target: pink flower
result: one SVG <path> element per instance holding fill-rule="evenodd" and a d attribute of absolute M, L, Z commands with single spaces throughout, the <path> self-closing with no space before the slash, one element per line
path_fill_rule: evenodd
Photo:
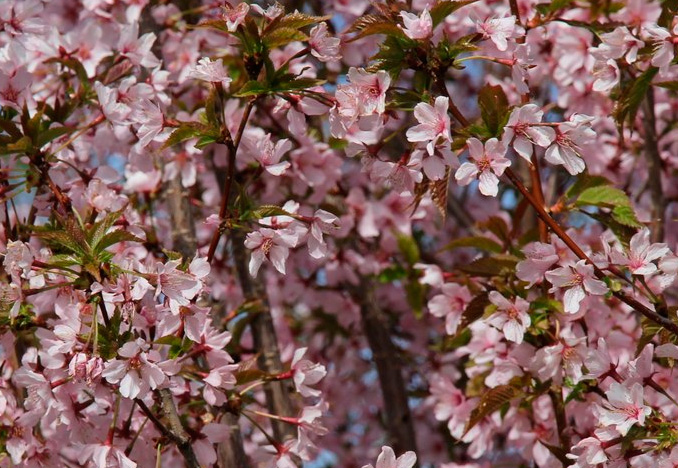
<path fill-rule="evenodd" d="M 477 178 L 480 180 L 479 189 L 482 194 L 488 196 L 497 196 L 499 179 L 498 179 L 511 164 L 509 160 L 503 156 L 506 154 L 506 149 L 503 144 L 495 138 L 488 139 L 484 146 L 481 141 L 475 138 L 470 138 L 467 142 L 469 149 L 470 156 L 474 162 L 465 162 L 458 169 L 455 174 L 455 178 L 462 186 L 467 185 Z"/>
<path fill-rule="evenodd" d="M 156 299 L 162 292 L 169 300 L 169 304 L 171 309 L 175 314 L 179 313 L 179 306 L 187 306 L 203 287 L 202 283 L 200 279 L 205 277 L 210 271 L 209 264 L 202 258 L 196 257 L 189 266 L 189 272 L 184 272 L 176 268 L 182 263 L 178 260 L 172 260 L 166 263 L 156 262 L 156 273 L 149 276 L 156 286 Z"/>
<path fill-rule="evenodd" d="M 323 22 L 311 29 L 308 42 L 311 49 L 311 54 L 319 60 L 323 62 L 334 62 L 341 59 L 340 48 L 341 39 L 328 35 L 327 23 Z"/>
<path fill-rule="evenodd" d="M 502 139 L 505 144 L 513 143 L 513 148 L 518 154 L 529 162 L 533 153 L 533 145 L 537 145 L 545 148 L 549 146 L 555 139 L 556 134 L 552 127 L 546 126 L 534 125 L 542 122 L 543 112 L 536 104 L 528 104 L 513 110 L 506 125 Z"/>
<path fill-rule="evenodd" d="M 431 15 L 426 7 L 419 16 L 415 15 L 415 14 L 403 11 L 400 13 L 405 27 L 399 26 L 408 38 L 416 40 L 428 38 L 432 33 L 433 25 Z"/>
<path fill-rule="evenodd" d="M 376 73 L 369 73 L 362 69 L 351 68 L 347 74 L 352 86 L 356 88 L 359 92 L 360 106 L 360 115 L 369 115 L 375 113 L 382 114 L 385 110 L 385 104 L 386 92 L 389 87 L 391 79 L 387 72 L 380 70 Z"/>
<path fill-rule="evenodd" d="M 597 60 L 605 62 L 609 59 L 616 60 L 626 56 L 626 61 L 630 64 L 636 61 L 638 50 L 644 46 L 644 43 L 632 35 L 626 26 L 615 28 L 612 32 L 600 34 L 601 43 L 598 47 L 589 49 L 591 53 Z"/>
<path fill-rule="evenodd" d="M 207 57 L 203 57 L 198 62 L 196 66 L 188 73 L 188 77 L 210 82 L 215 83 L 221 83 L 226 88 L 232 80 L 223 65 L 221 58 L 214 61 Z"/>
<path fill-rule="evenodd" d="M 596 136 L 595 132 L 590 128 L 591 117 L 579 114 L 576 114 L 571 117 L 569 122 L 565 122 L 560 125 L 557 132 L 555 142 L 546 150 L 545 159 L 549 162 L 556 165 L 563 165 L 568 172 L 573 176 L 584 171 L 585 165 L 579 153 L 581 145 L 590 144 Z"/>
<path fill-rule="evenodd" d="M 103 360 L 97 356 L 90 356 L 84 353 L 80 352 L 74 355 L 69 364 L 69 375 L 77 381 L 84 381 L 87 385 L 91 385 L 100 378 L 103 370 Z"/>
<path fill-rule="evenodd" d="M 659 68 L 662 73 L 668 72 L 668 70 L 674 57 L 675 52 L 674 35 L 678 34 L 678 25 L 675 26 L 671 32 L 664 28 L 653 24 L 645 27 L 644 31 L 649 35 L 651 40 L 654 41 L 653 48 L 653 56 L 651 62 L 652 65 Z"/>
<path fill-rule="evenodd" d="M 21 67 L 8 74 L 0 70 L 0 106 L 9 106 L 20 111 L 25 101 L 30 95 L 30 88 L 32 84 L 33 75 L 28 72 L 25 67 Z"/>
<path fill-rule="evenodd" d="M 633 384 L 630 388 L 626 385 L 614 381 L 606 393 L 607 398 L 602 407 L 598 406 L 598 420 L 604 426 L 613 426 L 622 436 L 626 435 L 632 426 L 636 424 L 643 427 L 645 418 L 651 414 L 651 408 L 645 405 L 643 399 L 643 385 L 637 382 Z"/>
<path fill-rule="evenodd" d="M 322 394 L 320 390 L 310 388 L 309 385 L 314 385 L 324 378 L 327 372 L 324 366 L 302 358 L 308 348 L 300 348 L 295 351 L 291 365 L 291 371 L 293 375 L 293 381 L 298 392 L 305 397 L 316 397 Z"/>
<path fill-rule="evenodd" d="M 131 122 L 129 118 L 133 110 L 126 104 L 119 101 L 119 92 L 117 88 L 110 88 L 97 81 L 94 85 L 95 90 L 104 115 L 111 123 L 119 125 L 127 125 Z"/>
<path fill-rule="evenodd" d="M 3 267 L 6 272 L 11 276 L 21 276 L 26 277 L 30 271 L 34 260 L 34 257 L 28 244 L 20 241 L 16 241 L 8 240 L 6 248 L 6 253 L 4 254 Z"/>
<path fill-rule="evenodd" d="M 137 136 L 139 139 L 138 145 L 144 147 L 151 143 L 162 131 L 164 127 L 164 116 L 158 105 L 153 103 L 147 99 L 142 99 L 138 105 L 133 107 L 133 111 L 131 117 L 135 122 L 141 124 L 137 131 Z"/>
<path fill-rule="evenodd" d="M 600 61 L 595 63 L 593 73 L 596 78 L 593 84 L 592 89 L 597 92 L 606 93 L 612 90 L 619 83 L 620 77 L 620 71 L 616 61 L 612 59 L 610 59 L 604 62 Z"/>
<path fill-rule="evenodd" d="M 290 167 L 291 163 L 287 161 L 280 162 L 280 158 L 292 148 L 292 143 L 287 139 L 280 139 L 274 145 L 271 139 L 271 135 L 267 133 L 264 138 L 258 139 L 254 157 L 263 167 L 267 172 L 275 176 L 280 176 Z"/>
<path fill-rule="evenodd" d="M 496 46 L 499 51 L 506 51 L 508 48 L 508 39 L 515 37 L 519 32 L 521 28 L 516 28 L 516 16 L 510 16 L 503 18 L 487 18 L 484 22 L 475 24 L 478 30 L 482 35 L 484 39 L 490 39 Z"/>
<path fill-rule="evenodd" d="M 650 232 L 648 228 L 643 228 L 631 238 L 629 246 L 629 251 L 627 255 L 622 252 L 613 249 L 610 253 L 611 260 L 618 264 L 627 266 L 633 275 L 650 275 L 654 273 L 658 270 L 656 265 L 652 261 L 662 259 L 671 252 L 666 243 L 656 243 L 650 244 Z"/>
<path fill-rule="evenodd" d="M 90 444 L 84 445 L 78 454 L 78 462 L 83 465 L 90 460 L 95 468 L 136 468 L 137 464 L 130 459 L 125 455 L 124 451 L 107 443 L 101 444 Z"/>
<path fill-rule="evenodd" d="M 549 292 L 554 292 L 562 288 L 567 288 L 563 296 L 564 312 L 573 314 L 579 311 L 581 301 L 585 298 L 587 294 L 598 295 L 603 295 L 607 293 L 608 289 L 604 282 L 595 279 L 593 266 L 587 264 L 585 260 L 580 260 L 574 265 L 570 265 L 546 272 L 546 279 L 554 285 Z"/>
<path fill-rule="evenodd" d="M 437 295 L 428 301 L 428 308 L 431 314 L 437 317 L 446 318 L 446 333 L 454 336 L 461 321 L 462 315 L 466 307 L 472 298 L 471 294 L 467 287 L 454 283 L 447 283 L 442 286 L 441 290 L 442 294 Z"/>
<path fill-rule="evenodd" d="M 115 359 L 107 363 L 102 375 L 107 381 L 115 384 L 119 383 L 120 394 L 124 397 L 132 399 L 144 394 L 164 383 L 166 379 L 164 372 L 155 364 L 149 360 L 148 351 L 150 347 L 143 339 L 139 338 L 137 340 L 125 343 L 118 351 L 118 355 L 126 359 Z"/>
<path fill-rule="evenodd" d="M 240 24 L 244 21 L 250 8 L 249 3 L 243 2 L 238 4 L 234 9 L 228 6 L 222 6 L 223 12 L 223 18 L 226 22 L 227 30 L 230 32 L 235 32 Z"/>
<path fill-rule="evenodd" d="M 141 66 L 148 68 L 153 68 L 159 66 L 160 62 L 156 56 L 152 53 L 151 49 L 156 39 L 156 35 L 151 32 L 145 34 L 139 38 L 138 36 L 139 30 L 139 22 L 134 22 L 121 28 L 120 37 L 117 47 L 120 53 L 129 59 L 134 65 Z"/>
<path fill-rule="evenodd" d="M 310 235 L 307 242 L 309 253 L 310 256 L 317 259 L 324 258 L 327 253 L 327 247 L 322 234 L 338 229 L 337 225 L 339 218 L 333 214 L 319 208 L 314 214 L 311 224 Z"/>
<path fill-rule="evenodd" d="M 581 440 L 572 448 L 572 452 L 566 455 L 568 459 L 577 460 L 573 466 L 576 468 L 594 468 L 607 461 L 608 458 L 602 446 L 601 440 L 595 437 L 588 437 Z"/>
<path fill-rule="evenodd" d="M 285 263 L 289 254 L 289 249 L 295 247 L 298 241 L 298 236 L 283 229 L 277 230 L 267 228 L 263 228 L 258 231 L 255 231 L 248 234 L 245 242 L 246 247 L 253 250 L 249 264 L 249 271 L 252 276 L 256 276 L 262 264 L 265 260 L 270 260 L 275 269 L 285 275 Z"/>
<path fill-rule="evenodd" d="M 523 340 L 523 336 L 531 322 L 528 312 L 530 303 L 517 296 L 514 302 L 507 300 L 503 295 L 496 291 L 490 291 L 489 296 L 490 302 L 497 306 L 497 311 L 487 319 L 487 323 L 502 331 L 507 340 L 520 344 Z"/>
<path fill-rule="evenodd" d="M 521 280 L 529 283 L 525 288 L 530 288 L 535 284 L 542 281 L 546 272 L 556 263 L 560 260 L 554 245 L 538 242 L 534 242 L 527 245 L 522 249 L 527 258 L 517 264 L 516 271 L 516 276 Z"/>
<path fill-rule="evenodd" d="M 376 464 L 376 468 L 412 468 L 416 462 L 417 458 L 416 454 L 410 450 L 396 459 L 393 449 L 387 446 L 383 446 L 380 454 L 378 457 Z M 371 464 L 361 467 L 364 468 L 373 468 Z"/>
<path fill-rule="evenodd" d="M 408 130 L 406 134 L 408 141 L 413 142 L 428 142 L 427 149 L 429 155 L 434 154 L 434 147 L 442 138 L 442 141 L 451 141 L 450 128 L 450 118 L 448 114 L 449 98 L 438 95 L 433 106 L 427 103 L 420 103 L 415 106 L 414 113 L 415 118 L 419 121 L 419 125 L 413 127 Z"/>

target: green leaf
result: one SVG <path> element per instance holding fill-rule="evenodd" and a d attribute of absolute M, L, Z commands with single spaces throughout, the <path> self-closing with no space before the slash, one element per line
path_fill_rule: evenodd
<path fill-rule="evenodd" d="M 591 175 L 584 173 L 579 176 L 576 180 L 567 190 L 565 196 L 569 199 L 576 197 L 582 193 L 586 189 L 593 187 L 601 186 L 606 185 L 612 185 L 612 182 L 603 176 Z"/>
<path fill-rule="evenodd" d="M 23 136 L 16 141 L 12 143 L 7 144 L 4 148 L 0 148 L 0 153 L 5 154 L 22 153 L 26 153 L 30 152 L 33 148 L 33 142 L 29 136 Z"/>
<path fill-rule="evenodd" d="M 640 228 L 643 226 L 638 220 L 635 213 L 634 209 L 630 206 L 617 206 L 613 208 L 611 214 L 613 219 L 620 224 L 626 226 L 634 228 Z"/>
<path fill-rule="evenodd" d="M 511 385 L 501 385 L 487 390 L 481 397 L 478 405 L 471 413 L 469 421 L 465 429 L 465 434 L 485 418 L 501 408 L 505 404 L 509 403 L 513 399 L 521 395 L 521 391 Z"/>
<path fill-rule="evenodd" d="M 185 122 L 180 124 L 180 126 L 174 130 L 166 142 L 164 143 L 162 148 L 165 149 L 183 142 L 192 138 L 195 138 L 207 133 L 213 133 L 211 128 L 203 124 L 196 122 Z"/>
<path fill-rule="evenodd" d="M 275 205 L 263 205 L 258 208 L 254 210 L 249 213 L 251 217 L 244 218 L 246 219 L 259 219 L 267 217 L 276 216 L 289 216 L 293 215 L 282 208 Z"/>
<path fill-rule="evenodd" d="M 371 72 L 375 72 L 379 70 L 387 71 L 393 78 L 397 77 L 402 69 L 408 67 L 408 56 L 410 48 L 416 46 L 416 42 L 408 39 L 399 38 L 395 36 L 387 36 L 385 40 L 381 43 L 379 52 L 372 57 L 373 63 L 367 70 Z"/>
<path fill-rule="evenodd" d="M 413 265 L 420 261 L 420 252 L 417 244 L 414 238 L 411 236 L 399 233 L 398 232 L 397 237 L 398 246 L 400 251 L 409 265 Z"/>
<path fill-rule="evenodd" d="M 382 34 L 389 36 L 406 37 L 402 29 L 397 26 L 391 19 L 377 15 L 364 15 L 355 21 L 347 32 L 358 32 L 355 36 L 351 37 L 348 42 L 351 42 L 370 35 Z"/>
<path fill-rule="evenodd" d="M 621 95 L 618 100 L 617 105 L 613 113 L 618 126 L 622 129 L 625 122 L 633 123 L 640 105 L 645 98 L 654 77 L 658 73 L 659 69 L 655 67 L 650 67 L 640 75 L 632 81 L 630 85 L 626 86 L 622 91 Z"/>
<path fill-rule="evenodd" d="M 478 102 L 482 119 L 486 126 L 492 136 L 499 136 L 500 130 L 508 119 L 509 109 L 508 100 L 501 86 L 486 85 L 479 91 Z"/>
<path fill-rule="evenodd" d="M 162 345 L 180 346 L 182 342 L 181 338 L 175 335 L 168 335 L 163 337 L 162 337 L 154 341 L 155 344 Z"/>
<path fill-rule="evenodd" d="M 630 207 L 631 203 L 627 194 L 623 191 L 615 187 L 609 186 L 595 186 L 583 190 L 575 203 L 578 206 L 594 206 L 612 208 L 621 206 Z"/>
<path fill-rule="evenodd" d="M 272 91 L 277 92 L 284 92 L 305 90 L 314 87 L 319 86 L 325 83 L 325 80 L 320 80 L 312 78 L 300 77 L 296 77 L 291 79 L 277 82 L 276 84 L 272 86 Z"/>
<path fill-rule="evenodd" d="M 296 11 L 286 15 L 277 17 L 267 27 L 267 35 L 269 30 L 271 31 L 280 28 L 288 28 L 297 29 L 322 22 L 331 19 L 331 16 L 312 16 Z"/>
<path fill-rule="evenodd" d="M 628 246 L 631 238 L 638 231 L 634 228 L 620 223 L 614 219 L 611 213 L 606 213 L 602 212 L 596 213 L 592 213 L 581 210 L 590 217 L 598 221 L 602 224 L 610 229 L 624 246 Z"/>
<path fill-rule="evenodd" d="M 515 268 L 517 261 L 515 258 L 506 256 L 496 256 L 492 257 L 485 257 L 479 258 L 468 264 L 459 267 L 460 270 L 469 274 L 477 276 L 488 276 L 488 277 L 505 275 L 510 273 Z"/>
<path fill-rule="evenodd" d="M 575 0 L 551 0 L 550 2 L 544 3 L 540 3 L 535 6 L 537 10 L 541 15 L 546 16 L 552 13 L 555 13 L 562 9 L 569 7 Z"/>
<path fill-rule="evenodd" d="M 36 147 L 40 148 L 51 141 L 64 135 L 70 134 L 76 130 L 75 128 L 63 126 L 58 127 L 54 127 L 44 130 L 38 134 L 38 137 L 36 143 Z"/>
<path fill-rule="evenodd" d="M 266 94 L 272 91 L 264 84 L 254 80 L 251 80 L 244 84 L 240 89 L 235 95 L 237 97 L 256 96 Z"/>
<path fill-rule="evenodd" d="M 292 42 L 299 42 L 308 40 L 308 36 L 304 33 L 296 29 L 288 27 L 282 27 L 274 30 L 265 36 L 263 38 L 263 43 L 270 49 L 284 46 Z"/>
<path fill-rule="evenodd" d="M 447 244 L 443 249 L 448 250 L 459 248 L 469 247 L 491 252 L 496 253 L 500 253 L 504 250 L 502 246 L 495 241 L 486 237 L 476 236 L 472 236 L 468 237 L 464 237 L 456 239 Z"/>
<path fill-rule="evenodd" d="M 423 286 L 416 280 L 412 280 L 405 285 L 405 289 L 408 302 L 416 318 L 419 319 L 423 316 L 423 306 L 425 298 L 425 291 Z"/>
<path fill-rule="evenodd" d="M 103 251 L 107 248 L 118 243 L 123 242 L 135 242 L 142 243 L 145 241 L 125 230 L 120 229 L 109 233 L 104 236 L 98 244 L 94 247 L 97 254 Z"/>
<path fill-rule="evenodd" d="M 402 280 L 408 277 L 408 272 L 401 266 L 397 265 L 393 265 L 384 269 L 377 275 L 377 279 L 380 283 L 384 284 L 388 284 L 394 281 Z"/>
<path fill-rule="evenodd" d="M 462 7 L 476 2 L 478 0 L 440 0 L 431 8 L 430 12 L 434 28 L 441 23 L 450 15 Z"/>

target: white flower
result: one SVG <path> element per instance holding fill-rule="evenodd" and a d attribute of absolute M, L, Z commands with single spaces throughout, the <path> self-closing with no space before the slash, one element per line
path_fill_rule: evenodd
<path fill-rule="evenodd" d="M 205 57 L 200 59 L 195 67 L 188 73 L 188 77 L 215 83 L 220 83 L 226 88 L 232 80 L 224 67 L 221 59 L 214 61 L 207 57 Z"/>
<path fill-rule="evenodd" d="M 651 414 L 651 408 L 645 405 L 643 399 L 643 385 L 637 382 L 633 384 L 630 388 L 617 382 L 613 382 L 606 393 L 607 399 L 604 403 L 603 407 L 598 406 L 598 419 L 601 424 L 605 426 L 614 426 L 617 431 L 623 436 L 627 434 L 631 427 L 636 424 L 644 426 L 645 418 Z"/>

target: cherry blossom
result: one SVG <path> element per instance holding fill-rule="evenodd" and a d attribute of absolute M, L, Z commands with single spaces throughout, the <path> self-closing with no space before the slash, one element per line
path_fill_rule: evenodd
<path fill-rule="evenodd" d="M 521 156 L 529 161 L 533 153 L 533 144 L 546 148 L 554 141 L 556 133 L 551 127 L 538 125 L 542 122 L 543 111 L 533 104 L 527 104 L 513 110 L 506 125 L 502 140 L 506 144 L 512 143 L 513 149 Z"/>
<path fill-rule="evenodd" d="M 561 124 L 557 129 L 555 142 L 548 148 L 545 155 L 545 159 L 549 162 L 556 165 L 563 165 L 568 172 L 573 175 L 580 173 L 584 170 L 585 164 L 579 152 L 582 145 L 590 143 L 595 136 L 595 132 L 589 127 L 591 120 L 590 116 L 582 115 L 575 115 L 567 122 Z"/>
<path fill-rule="evenodd" d="M 643 426 L 645 422 L 645 418 L 651 414 L 651 408 L 645 405 L 643 399 L 643 388 L 641 384 L 636 382 L 630 387 L 618 382 L 613 382 L 609 390 L 605 393 L 607 400 L 603 402 L 603 406 L 598 406 L 598 419 L 600 423 L 605 426 L 613 426 L 622 436 L 626 435 L 633 425 Z"/>
<path fill-rule="evenodd" d="M 149 360 L 150 356 L 147 352 L 150 347 L 141 339 L 125 343 L 118 351 L 118 355 L 124 359 L 114 359 L 106 365 L 101 376 L 111 383 L 119 384 L 120 394 L 124 397 L 132 399 L 145 394 L 166 381 L 166 374 L 153 362 Z"/>
<path fill-rule="evenodd" d="M 427 7 L 424 9 L 419 16 L 415 15 L 415 14 L 403 11 L 400 14 L 404 24 L 403 31 L 407 37 L 414 40 L 427 39 L 432 34 L 433 26 L 432 19 Z"/>
<path fill-rule="evenodd" d="M 573 314 L 579 311 L 581 301 L 589 294 L 594 295 L 603 295 L 608 292 L 608 288 L 602 281 L 595 279 L 593 266 L 587 264 L 584 260 L 580 260 L 573 265 L 568 265 L 546 272 L 545 277 L 553 286 L 551 289 L 552 292 L 562 289 L 566 289 L 563 297 L 564 311 Z"/>
<path fill-rule="evenodd" d="M 387 446 L 383 446 L 380 454 L 377 459 L 376 468 L 412 468 L 416 462 L 417 458 L 415 453 L 410 451 L 403 454 L 396 458 L 393 449 Z M 372 465 L 366 465 L 362 468 L 372 468 Z"/>
<path fill-rule="evenodd" d="M 657 271 L 657 266 L 653 261 L 664 258 L 670 251 L 666 243 L 650 243 L 650 232 L 648 228 L 643 228 L 631 238 L 630 242 L 628 255 L 616 250 L 610 251 L 610 257 L 615 263 L 628 266 L 629 270 L 636 275 L 651 275 Z"/>
<path fill-rule="evenodd" d="M 499 51 L 506 51 L 508 48 L 508 39 L 512 38 L 517 34 L 519 34 L 519 28 L 516 27 L 516 20 L 515 16 L 509 16 L 504 18 L 489 18 L 482 22 L 477 22 L 476 27 L 485 39 L 490 39 L 495 45 Z"/>
<path fill-rule="evenodd" d="M 430 299 L 428 303 L 428 308 L 432 315 L 445 319 L 445 329 L 447 334 L 451 335 L 455 334 L 461 321 L 463 311 L 471 300 L 472 297 L 468 289 L 455 283 L 442 284 L 441 290 L 442 294 L 437 295 Z"/>
<path fill-rule="evenodd" d="M 312 55 L 324 62 L 334 62 L 341 59 L 340 48 L 341 39 L 330 36 L 328 32 L 327 24 L 323 22 L 311 29 L 309 43 Z"/>
<path fill-rule="evenodd" d="M 522 342 L 525 331 L 531 322 L 528 312 L 529 307 L 529 303 L 521 298 L 517 297 L 514 302 L 509 301 L 500 293 L 492 290 L 489 294 L 489 298 L 492 303 L 497 306 L 497 311 L 487 319 L 487 322 L 498 329 L 502 330 L 507 340 L 515 342 L 519 344 Z"/>
<path fill-rule="evenodd" d="M 418 103 L 414 110 L 414 115 L 420 123 L 416 126 L 409 129 L 406 135 L 408 140 L 412 142 L 428 142 L 426 148 L 429 155 L 433 154 L 435 146 L 441 141 L 451 141 L 450 130 L 450 118 L 448 114 L 449 99 L 445 97 L 440 96 L 436 98 L 434 106 L 424 103 Z"/>
<path fill-rule="evenodd" d="M 499 176 L 501 176 L 511 163 L 505 156 L 506 152 L 504 145 L 495 138 L 488 139 L 485 144 L 474 138 L 470 138 L 467 142 L 469 150 L 470 156 L 474 162 L 465 162 L 458 168 L 455 174 L 456 179 L 460 185 L 467 185 L 477 178 L 480 180 L 479 189 L 482 194 L 488 196 L 497 196 L 498 192 Z"/>
<path fill-rule="evenodd" d="M 210 82 L 215 83 L 219 83 L 226 88 L 232 80 L 224 67 L 221 59 L 213 61 L 208 57 L 203 57 L 198 62 L 194 68 L 189 72 L 188 77 Z"/>
<path fill-rule="evenodd" d="M 306 359 L 302 359 L 308 348 L 302 348 L 295 350 L 291 365 L 291 370 L 295 386 L 301 395 L 305 397 L 318 396 L 322 393 L 319 390 L 308 387 L 311 385 L 315 385 L 324 378 L 327 372 L 324 366 L 320 364 L 312 362 Z"/>
<path fill-rule="evenodd" d="M 249 233 L 245 241 L 245 246 L 249 249 L 253 250 L 249 264 L 249 271 L 252 276 L 256 276 L 262 264 L 265 260 L 270 260 L 275 269 L 285 275 L 285 263 L 289 255 L 289 249 L 295 247 L 298 241 L 298 237 L 294 234 L 283 230 L 276 230 L 267 228 L 263 228 L 259 230 Z"/>

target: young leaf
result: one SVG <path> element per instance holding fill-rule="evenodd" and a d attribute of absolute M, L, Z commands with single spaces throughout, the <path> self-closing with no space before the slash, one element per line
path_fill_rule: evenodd
<path fill-rule="evenodd" d="M 468 237 L 463 237 L 455 239 L 446 245 L 443 249 L 449 250 L 457 248 L 470 247 L 495 253 L 500 253 L 504 251 L 503 247 L 495 241 L 486 237 L 478 236 L 470 236 Z"/>
<path fill-rule="evenodd" d="M 521 393 L 518 389 L 511 385 L 502 385 L 490 389 L 483 394 L 477 407 L 471 413 L 469 421 L 465 429 L 465 434 L 485 418 L 501 408 L 504 404 L 508 403 L 513 399 L 519 396 Z"/>
<path fill-rule="evenodd" d="M 578 206 L 593 206 L 613 208 L 620 206 L 630 207 L 631 203 L 627 194 L 623 191 L 617 188 L 610 186 L 597 186 L 585 189 L 579 196 L 575 204 Z"/>
<path fill-rule="evenodd" d="M 478 103 L 481 113 L 481 117 L 487 128 L 492 136 L 499 136 L 500 130 L 503 126 L 508 118 L 509 108 L 508 100 L 501 86 L 486 85 L 480 90 L 478 98 Z"/>
<path fill-rule="evenodd" d="M 446 19 L 450 15 L 462 7 L 476 2 L 478 0 L 440 0 L 431 8 L 430 12 L 434 28 Z"/>
<path fill-rule="evenodd" d="M 645 71 L 632 81 L 630 85 L 624 88 L 613 113 L 618 126 L 622 129 L 625 121 L 633 122 L 641 103 L 645 98 L 648 90 L 652 83 L 653 79 L 660 69 L 654 67 L 650 67 Z"/>

